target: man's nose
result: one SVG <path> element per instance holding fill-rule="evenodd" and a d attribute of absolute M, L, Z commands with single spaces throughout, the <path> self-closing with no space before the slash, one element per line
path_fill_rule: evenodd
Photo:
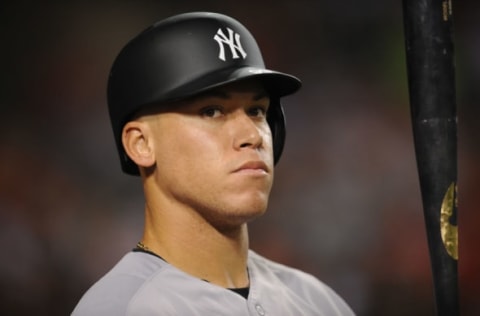
<path fill-rule="evenodd" d="M 261 130 L 259 123 L 254 121 L 247 113 L 242 112 L 236 115 L 232 124 L 233 124 L 234 145 L 235 149 L 240 150 L 244 148 L 251 148 L 255 149 L 261 147 L 263 143 L 263 138 Z"/>

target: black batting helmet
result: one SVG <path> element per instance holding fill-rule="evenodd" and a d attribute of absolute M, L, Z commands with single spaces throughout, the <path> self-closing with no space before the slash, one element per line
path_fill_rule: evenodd
<path fill-rule="evenodd" d="M 248 78 L 257 78 L 269 94 L 271 102 L 267 119 L 272 132 L 273 140 L 274 161 L 277 162 L 282 152 L 285 139 L 285 124 L 283 110 L 280 103 L 280 97 L 293 93 L 301 87 L 301 81 L 293 76 L 265 68 L 261 52 L 254 38 L 246 28 L 233 18 L 218 13 L 194 12 L 177 15 L 156 23 L 131 40 L 121 51 L 112 66 L 108 83 L 108 102 L 110 118 L 123 172 L 138 176 L 138 167 L 125 153 L 121 138 L 123 127 L 136 112 L 147 105 L 184 99 L 225 84 Z"/>

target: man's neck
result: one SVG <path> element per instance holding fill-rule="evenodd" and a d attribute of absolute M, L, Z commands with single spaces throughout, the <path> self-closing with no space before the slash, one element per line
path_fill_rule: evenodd
<path fill-rule="evenodd" d="M 248 241 L 248 231 L 245 223 L 237 227 L 220 230 L 214 227 L 207 221 L 194 212 L 168 211 L 156 209 L 152 209 L 147 206 L 146 210 L 145 227 L 142 243 L 148 247 L 150 251 L 158 255 L 177 268 L 195 277 L 226 288 L 237 288 L 249 286 L 247 267 Z"/>

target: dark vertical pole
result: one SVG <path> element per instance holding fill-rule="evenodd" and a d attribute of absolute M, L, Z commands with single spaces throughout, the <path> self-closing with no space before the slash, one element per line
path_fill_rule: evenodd
<path fill-rule="evenodd" d="M 452 2 L 447 0 L 403 0 L 404 27 L 406 50 L 408 80 L 411 114 L 415 148 L 422 200 L 433 278 L 437 315 L 454 316 L 459 314 L 457 263 L 458 259 L 457 202 L 456 192 L 457 185 L 457 122 L 455 88 L 455 76 L 452 9 Z"/>

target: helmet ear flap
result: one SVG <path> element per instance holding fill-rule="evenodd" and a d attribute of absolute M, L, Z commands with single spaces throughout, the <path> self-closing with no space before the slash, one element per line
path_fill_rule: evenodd
<path fill-rule="evenodd" d="M 273 151 L 274 161 L 275 165 L 279 160 L 283 151 L 285 140 L 286 134 L 285 117 L 283 109 L 278 98 L 272 100 L 267 115 L 267 121 L 270 127 L 272 135 Z"/>

